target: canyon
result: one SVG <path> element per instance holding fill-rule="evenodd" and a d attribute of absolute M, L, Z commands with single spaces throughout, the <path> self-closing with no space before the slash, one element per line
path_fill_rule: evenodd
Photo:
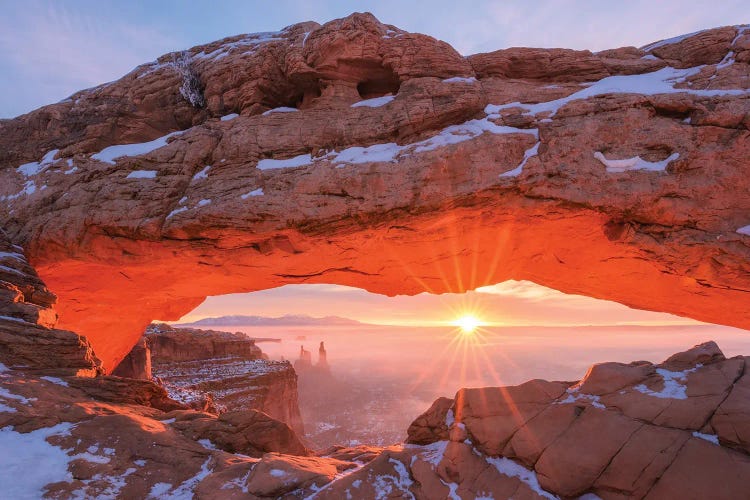
<path fill-rule="evenodd" d="M 177 320 L 211 295 L 259 290 L 291 283 L 330 283 L 354 286 L 385 295 L 460 292 L 516 278 L 562 290 L 739 328 L 750 328 L 750 179 L 747 159 L 750 155 L 750 26 L 721 27 L 647 45 L 601 51 L 512 48 L 464 57 L 446 43 L 382 23 L 369 14 L 356 14 L 324 24 L 299 23 L 277 32 L 230 37 L 141 65 L 119 80 L 77 93 L 64 101 L 0 123 L 0 448 L 0 484 L 13 497 L 300 498 L 685 498 L 741 498 L 747 495 L 750 475 L 750 387 L 746 356 L 726 358 L 715 342 L 703 343 L 658 363 L 597 363 L 578 381 L 533 380 L 517 386 L 466 388 L 437 401 L 410 425 L 406 442 L 389 446 L 352 446 L 313 450 L 304 443 L 296 400 L 296 374 L 289 363 L 267 361 L 254 343 L 226 332 L 180 332 L 159 324 L 142 336 L 153 320 Z M 200 81 L 199 95 L 185 93 L 182 67 Z"/>
<path fill-rule="evenodd" d="M 143 338 L 112 373 L 118 376 L 150 380 L 155 378 L 171 398 L 193 409 L 219 414 L 229 411 L 254 409 L 287 424 L 301 437 L 305 434 L 298 403 L 297 376 L 290 362 L 269 361 L 254 341 L 239 333 L 187 328 L 175 328 L 165 324 L 152 324 L 147 329 Z"/>

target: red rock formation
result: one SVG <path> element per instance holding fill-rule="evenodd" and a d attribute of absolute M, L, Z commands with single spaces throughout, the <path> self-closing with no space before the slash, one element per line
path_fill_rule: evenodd
<path fill-rule="evenodd" d="M 715 343 L 710 342 L 675 355 L 658 365 L 642 362 L 628 364 L 606 363 L 593 366 L 578 384 L 534 380 L 520 386 L 460 390 L 453 400 L 440 399 L 409 428 L 409 443 L 426 444 L 450 441 L 452 445 L 468 442 L 483 455 L 513 460 L 529 468 L 527 474 L 536 478 L 541 488 L 563 497 L 575 497 L 589 492 L 604 498 L 741 498 L 750 484 L 750 447 L 725 416 L 743 426 L 750 416 L 748 404 L 742 409 L 736 404 L 746 393 L 746 357 L 726 359 Z M 477 488 L 475 472 L 468 472 L 469 484 L 459 483 L 458 492 Z M 467 464 L 454 463 L 445 471 L 466 469 Z"/>
<path fill-rule="evenodd" d="M 220 331 L 189 328 L 175 328 L 165 324 L 152 324 L 146 329 L 145 338 L 155 361 L 160 364 L 187 361 L 193 361 L 229 357 L 250 360 L 262 359 L 264 355 L 259 347 L 255 345 L 254 341 L 243 334 Z"/>
<path fill-rule="evenodd" d="M 557 49 L 508 49 L 464 58 L 444 42 L 384 25 L 368 14 L 357 14 L 325 24 L 301 23 L 269 35 L 241 35 L 188 50 L 190 63 L 204 85 L 205 108 L 193 108 L 180 94 L 181 78 L 168 54 L 110 84 L 77 93 L 69 99 L 0 124 L 0 210 L 6 228 L 59 297 L 60 325 L 87 336 L 108 371 L 118 364 L 153 318 L 177 319 L 210 295 L 258 290 L 293 283 L 339 283 L 389 295 L 466 290 L 511 279 L 528 279 L 557 289 L 722 324 L 750 328 L 750 238 L 742 228 L 750 225 L 748 114 L 750 32 L 744 27 L 720 28 L 638 49 L 631 47 L 595 53 Z M 148 147 L 108 148 L 160 139 Z M 297 108 L 297 112 L 270 112 L 279 107 Z M 383 99 L 351 105 L 377 95 Z"/>
<path fill-rule="evenodd" d="M 94 376 L 102 371 L 101 364 L 94 354 L 89 341 L 75 333 L 54 328 L 58 318 L 55 310 L 56 296 L 49 291 L 25 258 L 22 248 L 12 244 L 0 228 L 0 364 L 12 368 L 23 368 L 40 374 Z"/>
<path fill-rule="evenodd" d="M 164 386 L 170 397 L 194 409 L 216 413 L 240 410 L 257 410 L 288 425 L 300 436 L 304 435 L 304 427 L 298 404 L 297 375 L 289 362 L 268 361 L 261 350 L 245 334 L 187 328 L 175 328 L 165 324 L 153 324 L 146 330 L 145 341 L 152 357 L 151 374 Z M 132 351 L 114 372 L 132 372 L 129 359 L 140 356 Z"/>
<path fill-rule="evenodd" d="M 675 356 L 656 366 L 646 362 L 595 364 L 577 384 L 534 380 L 516 387 L 461 389 L 453 399 L 441 398 L 409 428 L 410 444 L 382 448 L 337 446 L 313 457 L 287 426 L 257 411 L 231 412 L 218 416 L 182 409 L 169 411 L 156 389 L 152 398 L 133 399 L 133 389 L 149 383 L 114 377 L 45 377 L 9 370 L 0 371 L 0 440 L 13 453 L 3 458 L 12 471 L 23 460 L 45 461 L 45 468 L 30 468 L 11 485 L 23 497 L 88 497 L 105 496 L 131 498 L 161 497 L 234 498 L 392 498 L 458 498 L 533 499 L 574 498 L 590 492 L 604 499 L 641 498 L 709 498 L 718 500 L 744 498 L 750 486 L 750 442 L 747 431 L 750 414 L 746 365 L 750 358 L 726 358 L 712 341 Z"/>
<path fill-rule="evenodd" d="M 115 376 L 137 379 L 148 380 L 152 379 L 151 349 L 147 343 L 145 338 L 141 338 L 131 350 L 115 369 L 112 373 Z"/>

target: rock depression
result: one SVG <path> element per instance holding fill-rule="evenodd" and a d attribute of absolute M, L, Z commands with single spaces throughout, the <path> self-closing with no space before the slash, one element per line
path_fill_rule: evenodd
<path fill-rule="evenodd" d="M 750 188 L 749 91 L 750 30 L 743 26 L 718 28 L 640 48 L 628 47 L 594 53 L 561 49 L 508 49 L 465 57 L 443 42 L 381 23 L 369 14 L 357 14 L 325 24 L 301 23 L 274 33 L 235 36 L 141 65 L 119 80 L 77 93 L 61 102 L 0 123 L 0 212 L 6 230 L 58 297 L 59 326 L 85 335 L 109 372 L 131 349 L 152 319 L 178 319 L 210 295 L 258 290 L 290 283 L 338 283 L 384 294 L 459 292 L 510 279 L 526 279 L 561 290 L 738 327 L 750 328 Z M 181 78 L 173 64 L 185 60 L 201 82 L 204 107 L 195 108 L 180 94 Z"/>

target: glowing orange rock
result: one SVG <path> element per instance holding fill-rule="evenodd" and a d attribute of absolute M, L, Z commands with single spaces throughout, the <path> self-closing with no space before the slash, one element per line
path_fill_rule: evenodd
<path fill-rule="evenodd" d="M 238 36 L 189 50 L 193 68 L 205 86 L 206 108 L 195 109 L 179 95 L 180 77 L 170 64 L 171 54 L 142 66 L 112 84 L 77 93 L 68 100 L 0 124 L 0 213 L 13 240 L 22 245 L 44 281 L 59 295 L 60 326 L 85 334 L 108 371 L 124 357 L 151 319 L 176 320 L 211 295 L 259 290 L 289 283 L 339 283 L 389 295 L 458 292 L 511 279 L 526 279 L 557 289 L 722 324 L 750 328 L 750 236 L 739 230 L 750 224 L 747 70 L 749 32 L 730 26 L 645 49 L 626 48 L 598 53 L 537 49 L 512 49 L 464 58 L 444 42 L 384 25 L 366 13 L 324 24 L 301 23 L 271 35 Z"/>

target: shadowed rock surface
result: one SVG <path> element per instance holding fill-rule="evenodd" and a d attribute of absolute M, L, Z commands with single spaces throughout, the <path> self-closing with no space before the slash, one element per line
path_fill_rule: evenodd
<path fill-rule="evenodd" d="M 0 212 L 6 229 L 59 298 L 60 325 L 86 336 L 109 372 L 124 358 L 153 318 L 178 319 L 210 295 L 259 290 L 291 283 L 338 283 L 389 295 L 462 291 L 511 279 L 526 279 L 567 292 L 617 301 L 636 308 L 663 311 L 716 323 L 749 328 L 750 252 L 750 189 L 748 137 L 750 34 L 746 26 L 718 28 L 640 48 L 628 47 L 598 52 L 515 48 L 464 57 L 443 42 L 383 24 L 369 14 L 356 14 L 324 24 L 301 23 L 273 33 L 236 36 L 187 50 L 187 59 L 203 87 L 204 107 L 195 108 L 180 95 L 181 77 L 170 54 L 138 67 L 118 81 L 76 93 L 67 100 L 0 123 Z"/>

